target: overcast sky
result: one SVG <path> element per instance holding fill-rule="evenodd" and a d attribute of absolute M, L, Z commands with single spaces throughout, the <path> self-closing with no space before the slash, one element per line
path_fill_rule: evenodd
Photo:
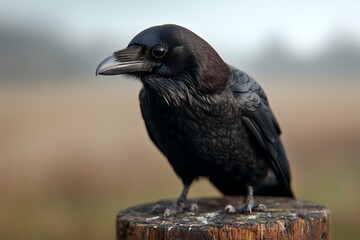
<path fill-rule="evenodd" d="M 337 35 L 351 35 L 358 43 L 360 38 L 360 0 L 332 1 L 328 0 L 278 1 L 262 1 L 258 0 L 240 1 L 146 1 L 139 0 L 135 1 L 106 1 L 64 0 L 60 1 L 48 0 L 14 0 L 8 1 L 0 0 L 0 21 L 4 24 L 15 24 L 33 27 L 31 23 L 49 25 L 61 32 L 66 33 L 66 37 L 80 43 L 85 42 L 100 36 L 114 41 L 118 40 L 130 39 L 140 31 L 150 26 L 167 23 L 175 23 L 189 28 L 204 38 L 219 50 L 235 46 L 240 50 L 254 50 L 262 46 L 272 38 L 279 39 L 294 52 L 303 53 L 314 52 Z"/>

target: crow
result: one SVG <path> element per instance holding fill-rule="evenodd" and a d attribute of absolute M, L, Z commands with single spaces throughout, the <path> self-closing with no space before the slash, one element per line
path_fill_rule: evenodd
<path fill-rule="evenodd" d="M 140 80 L 143 86 L 139 95 L 141 111 L 150 138 L 158 148 L 167 158 L 176 173 L 182 180 L 184 187 L 180 196 L 173 206 L 159 206 L 153 211 L 164 211 L 169 214 L 190 210 L 186 199 L 191 183 L 201 177 L 207 177 L 212 184 L 225 195 L 245 195 L 244 203 L 240 208 L 226 207 L 227 212 L 241 212 L 250 213 L 254 210 L 266 210 L 265 205 L 254 203 L 253 195 L 294 197 L 291 189 L 289 164 L 280 138 L 281 130 L 269 105 L 267 97 L 258 83 L 246 73 L 225 63 L 215 50 L 204 40 L 193 32 L 179 25 L 168 24 L 146 28 L 133 38 L 125 49 L 117 51 L 100 63 L 96 71 L 96 75 L 115 75 L 124 74 Z"/>

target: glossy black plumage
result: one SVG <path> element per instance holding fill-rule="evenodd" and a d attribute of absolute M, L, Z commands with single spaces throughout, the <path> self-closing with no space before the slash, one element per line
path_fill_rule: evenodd
<path fill-rule="evenodd" d="M 127 48 L 114 53 L 115 58 L 110 65 L 103 63 L 98 67 L 97 73 L 105 75 L 126 74 L 137 77 L 144 84 L 139 97 L 142 113 L 150 138 L 167 158 L 177 174 L 186 186 L 199 177 L 207 177 L 222 193 L 232 195 L 246 195 L 247 186 L 254 186 L 254 194 L 293 197 L 290 185 L 290 174 L 288 162 L 279 136 L 281 132 L 278 124 L 269 106 L 266 95 L 257 82 L 244 72 L 226 64 L 209 44 L 194 33 L 178 25 L 163 25 L 147 29 L 135 36 Z M 129 70 L 129 66 L 137 66 Z"/>

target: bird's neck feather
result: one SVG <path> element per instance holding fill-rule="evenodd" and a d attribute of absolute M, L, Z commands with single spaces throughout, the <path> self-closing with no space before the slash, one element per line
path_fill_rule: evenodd
<path fill-rule="evenodd" d="M 198 77 L 197 82 L 197 90 L 205 94 L 211 94 L 216 93 L 225 89 L 227 85 L 230 74 L 230 69 L 228 64 L 226 64 L 216 51 L 206 41 L 199 37 L 189 49 L 193 56 L 195 60 L 196 69 Z"/>
<path fill-rule="evenodd" d="M 206 78 L 208 79 L 202 81 L 201 79 L 197 80 L 203 83 L 207 83 L 207 87 L 202 87 L 195 83 L 195 81 L 188 75 L 184 76 L 171 78 L 151 77 L 142 80 L 145 92 L 146 92 L 147 98 L 150 105 L 155 105 L 159 107 L 172 107 L 191 106 L 195 104 L 204 106 L 213 104 L 213 100 L 228 90 L 230 80 L 228 76 L 224 77 L 224 79 L 220 79 L 223 84 L 215 83 L 216 84 L 208 83 L 212 79 Z"/>

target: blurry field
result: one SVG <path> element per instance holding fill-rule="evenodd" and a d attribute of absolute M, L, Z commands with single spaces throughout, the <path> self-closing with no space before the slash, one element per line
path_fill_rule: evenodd
<path fill-rule="evenodd" d="M 164 158 L 149 140 L 140 115 L 138 100 L 139 83 L 128 81 L 103 80 L 94 84 L 70 84 L 58 86 L 30 85 L 26 87 L 4 87 L 0 89 L 0 239 L 115 239 L 115 217 L 117 212 L 132 205 L 160 199 L 177 197 L 181 189 L 181 184 Z M 296 85 L 271 84 L 275 76 L 256 76 L 266 91 L 283 131 L 283 139 L 290 161 L 293 178 L 293 188 L 298 198 L 320 203 L 331 209 L 332 239 L 343 239 L 360 235 L 358 226 L 360 191 L 360 104 L 359 86 L 348 85 L 323 87 L 319 84 L 303 83 L 300 76 Z M 194 184 L 189 196 L 219 196 L 218 192 L 204 180 Z"/>

